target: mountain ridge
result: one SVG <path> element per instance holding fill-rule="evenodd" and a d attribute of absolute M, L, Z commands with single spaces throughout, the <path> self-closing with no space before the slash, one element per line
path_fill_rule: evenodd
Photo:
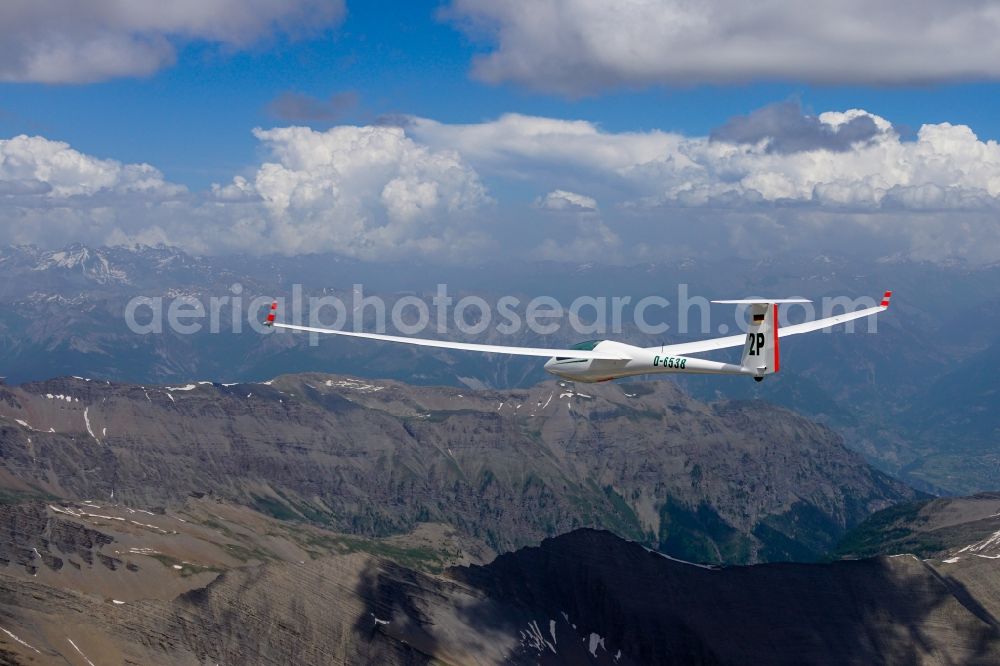
<path fill-rule="evenodd" d="M 67 374 L 153 385 L 210 378 L 224 382 L 257 381 L 285 373 L 319 370 L 371 378 L 395 378 L 417 384 L 489 387 L 528 387 L 548 377 L 535 360 L 377 346 L 358 341 L 326 339 L 314 347 L 306 335 L 259 335 L 249 331 L 250 298 L 289 297 L 297 283 L 304 297 L 335 296 L 350 304 L 356 284 L 364 284 L 364 294 L 382 297 L 388 310 L 402 297 L 416 295 L 430 303 L 438 284 L 447 284 L 454 299 L 471 294 L 492 301 L 511 294 L 525 303 L 540 295 L 554 296 L 565 306 L 578 297 L 631 296 L 633 305 L 646 296 L 666 297 L 671 307 L 647 311 L 671 327 L 663 335 L 640 331 L 629 319 L 609 337 L 649 345 L 714 336 L 719 319 L 732 327 L 732 309 L 711 309 L 711 327 L 682 334 L 684 315 L 698 328 L 702 312 L 699 305 L 685 306 L 688 293 L 714 298 L 760 293 L 814 298 L 875 296 L 888 287 L 896 290 L 892 309 L 878 318 L 878 335 L 816 334 L 782 342 L 783 371 L 759 385 L 716 378 L 677 378 L 685 390 L 703 400 L 763 398 L 827 423 L 878 467 L 930 492 L 960 494 L 992 489 L 996 423 L 987 398 L 997 390 L 983 362 L 997 358 L 998 340 L 991 332 L 1000 327 L 1000 266 L 975 267 L 903 261 L 859 265 L 844 256 L 806 257 L 779 263 L 738 259 L 647 263 L 631 267 L 524 262 L 455 267 L 372 264 L 334 255 L 195 257 L 170 247 L 90 247 L 77 244 L 49 250 L 23 246 L 0 248 L 0 373 L 17 383 Z M 241 333 L 222 326 L 220 332 L 137 334 L 127 328 L 123 312 L 132 297 L 161 298 L 165 308 L 179 296 L 196 298 L 208 310 L 210 300 L 234 297 L 244 297 Z M 492 326 L 477 336 L 464 335 L 453 325 L 433 335 L 476 342 L 556 347 L 586 338 L 565 324 L 549 337 L 526 330 L 502 336 Z M 347 325 L 373 330 L 376 323 L 371 312 Z M 234 310 L 222 302 L 221 321 L 230 322 Z M 957 438 L 955 426 L 970 426 Z M 792 307 L 793 320 L 806 314 Z"/>
<path fill-rule="evenodd" d="M 586 393 L 557 381 L 513 391 L 423 387 L 331 375 L 286 375 L 261 384 L 192 384 L 159 387 L 115 384 L 71 378 L 0 388 L 1 470 L 40 493 L 71 498 L 115 499 L 148 508 L 177 504 L 193 493 L 217 495 L 276 515 L 374 537 L 408 531 L 423 522 L 446 522 L 501 552 L 582 526 L 602 526 L 680 557 L 716 562 L 819 558 L 850 528 L 878 509 L 919 495 L 906 486 L 869 467 L 830 430 L 765 402 L 702 404 L 666 382 L 587 387 Z"/>
<path fill-rule="evenodd" d="M 56 663 L 82 655 L 95 663 L 185 664 L 192 663 L 345 664 L 579 664 L 896 663 L 993 663 L 1000 655 L 1000 629 L 996 620 L 998 591 L 988 559 L 951 564 L 902 556 L 813 564 L 786 563 L 713 567 L 672 559 L 601 530 L 580 529 L 501 556 L 488 563 L 457 566 L 433 572 L 399 563 L 400 550 L 387 559 L 374 541 L 360 548 L 318 528 L 298 527 L 241 507 L 202 497 L 161 514 L 89 502 L 61 502 L 29 510 L 24 504 L 0 513 L 0 547 L 17 542 L 16 559 L 0 558 L 0 652 L 9 664 Z"/>

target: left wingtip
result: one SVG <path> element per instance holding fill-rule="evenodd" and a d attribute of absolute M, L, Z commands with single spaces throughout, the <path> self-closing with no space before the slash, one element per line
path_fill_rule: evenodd
<path fill-rule="evenodd" d="M 278 305 L 276 299 L 271 305 L 265 322 L 265 326 L 273 326 L 275 321 L 276 316 L 276 312 Z"/>

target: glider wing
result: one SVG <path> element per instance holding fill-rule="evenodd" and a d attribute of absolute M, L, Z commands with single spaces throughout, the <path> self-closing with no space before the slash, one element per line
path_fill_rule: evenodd
<path fill-rule="evenodd" d="M 271 325 L 275 327 L 308 332 L 369 339 L 429 347 L 489 353 L 544 357 L 559 357 L 585 359 L 626 360 L 631 358 L 619 352 L 612 352 L 596 350 L 557 349 L 545 348 L 521 347 L 467 343 L 369 333 L 338 330 L 280 323 L 270 320 Z"/>

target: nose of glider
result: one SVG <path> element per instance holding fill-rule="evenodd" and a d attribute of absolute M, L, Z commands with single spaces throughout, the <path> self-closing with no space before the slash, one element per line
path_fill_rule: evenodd
<path fill-rule="evenodd" d="M 561 378 L 567 378 L 567 374 L 565 372 L 566 368 L 559 361 L 556 357 L 550 357 L 545 363 L 543 367 L 546 372 Z"/>
<path fill-rule="evenodd" d="M 543 367 L 547 372 L 557 377 L 564 379 L 572 379 L 577 375 L 573 371 L 584 365 L 579 363 L 575 364 L 565 364 L 567 359 L 563 358 L 550 357 L 545 363 Z"/>

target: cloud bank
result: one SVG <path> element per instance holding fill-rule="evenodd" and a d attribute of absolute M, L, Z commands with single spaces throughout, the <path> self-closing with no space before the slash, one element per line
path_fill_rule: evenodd
<path fill-rule="evenodd" d="M 474 61 L 473 76 L 489 82 L 514 82 L 539 90 L 577 95 L 615 87 L 635 87 L 657 84 L 739 83 L 754 80 L 790 80 L 827 84 L 906 84 L 965 79 L 995 79 L 1000 77 L 1000 42 L 994 38 L 1000 28 L 1000 6 L 979 0 L 956 0 L 948 3 L 889 0 L 873 3 L 860 0 L 816 0 L 812 2 L 744 2 L 737 0 L 627 0 L 619 3 L 602 0 L 454 0 L 444 14 L 466 32 L 489 43 L 493 49 Z"/>
<path fill-rule="evenodd" d="M 268 157 L 250 178 L 235 176 L 229 183 L 214 185 L 210 192 L 195 193 L 165 180 L 160 172 L 147 164 L 126 164 L 85 155 L 58 141 L 22 136 L 0 141 L 0 236 L 5 242 L 47 244 L 51 238 L 113 244 L 170 243 L 199 253 L 238 252 L 294 254 L 328 250 L 365 258 L 392 258 L 409 254 L 446 257 L 475 249 L 484 241 L 471 212 L 492 203 L 476 173 L 454 151 L 434 150 L 414 142 L 400 128 L 342 126 L 321 133 L 301 126 L 254 131 Z"/>
<path fill-rule="evenodd" d="M 759 205 L 803 205 L 862 211 L 896 208 L 919 210 L 994 208 L 1000 201 L 1000 144 L 979 140 L 969 127 L 945 123 L 922 126 L 915 141 L 903 141 L 887 120 L 860 109 L 799 117 L 791 123 L 757 123 L 755 115 L 732 121 L 709 137 L 691 137 L 659 131 L 640 133 L 610 133 L 586 121 L 569 121 L 509 114 L 491 122 L 468 125 L 448 125 L 416 118 L 408 130 L 417 139 L 429 146 L 454 148 L 480 171 L 503 173 L 519 168 L 526 172 L 560 174 L 612 184 L 620 191 L 637 193 L 621 203 L 631 207 L 669 206 L 682 207 L 744 207 Z"/>
<path fill-rule="evenodd" d="M 217 44 L 226 48 L 241 49 L 273 36 L 307 34 L 332 26 L 345 15 L 343 0 L 130 0 L 123 2 L 116 0 L 35 0 L 27 2 L 16 1 L 0 3 L 0 82 L 84 83 L 122 77 L 149 75 L 174 62 L 178 45 L 196 41 Z"/>
<path fill-rule="evenodd" d="M 17 137 L 0 142 L 0 241 L 45 243 L 53 238 L 101 243 L 166 242 L 197 252 L 302 253 L 327 250 L 369 259 L 432 258 L 450 261 L 475 261 L 508 252 L 549 258 L 626 261 L 651 258 L 648 252 L 757 254 L 790 251 L 818 253 L 839 247 L 936 260 L 1000 261 L 1000 144 L 979 139 L 966 125 L 924 124 L 912 140 L 903 140 L 886 119 L 858 109 L 811 114 L 784 103 L 731 120 L 708 136 L 688 136 L 662 131 L 609 133 L 594 123 L 510 114 L 477 124 L 448 124 L 411 117 L 405 126 L 338 126 L 322 131 L 297 126 L 254 130 L 264 158 L 245 172 L 204 192 L 190 192 L 148 164 L 125 164 L 80 153 L 66 144 L 41 137 Z"/>

